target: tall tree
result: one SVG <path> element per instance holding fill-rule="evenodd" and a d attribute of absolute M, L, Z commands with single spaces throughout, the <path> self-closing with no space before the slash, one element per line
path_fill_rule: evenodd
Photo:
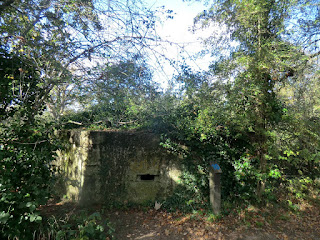
<path fill-rule="evenodd" d="M 115 62 L 143 52 L 156 38 L 154 29 L 155 23 L 155 17 L 154 12 L 144 7 L 141 1 L 81 1 L 49 0 L 32 0 L 24 1 L 17 0 L 13 1 L 6 1 L 1 5 L 0 37 L 1 49 L 7 53 L 26 59 L 34 65 L 41 74 L 38 83 L 43 89 L 43 97 L 38 99 L 38 105 L 43 107 L 43 102 L 50 96 L 50 92 L 61 88 L 53 86 L 65 84 L 81 84 L 79 76 L 88 75 L 88 69 L 100 62 L 106 61 Z M 53 100 L 56 99 L 57 93 L 53 93 Z"/>
<path fill-rule="evenodd" d="M 120 122 L 130 122 L 136 119 L 147 105 L 154 98 L 157 93 L 156 89 L 156 85 L 152 80 L 152 72 L 141 56 L 136 56 L 135 58 L 128 60 L 121 61 L 117 63 L 100 65 L 92 69 L 92 76 L 88 79 L 85 87 L 79 91 L 82 99 L 82 104 L 90 107 L 84 110 L 94 111 L 95 121 L 102 120 L 108 120 L 116 124 Z"/>
<path fill-rule="evenodd" d="M 205 24 L 214 23 L 225 29 L 224 35 L 217 35 L 221 38 L 213 37 L 210 43 L 223 49 L 229 54 L 220 59 L 211 66 L 213 70 L 230 81 L 233 86 L 228 96 L 228 100 L 234 111 L 233 119 L 248 136 L 252 146 L 247 155 L 251 162 L 257 162 L 259 171 L 257 186 L 257 194 L 260 198 L 265 188 L 265 182 L 268 165 L 269 149 L 272 142 L 271 132 L 274 125 L 280 121 L 283 107 L 275 92 L 275 85 L 287 81 L 294 76 L 298 61 L 302 61 L 305 55 L 297 46 L 283 38 L 287 29 L 286 21 L 290 16 L 290 11 L 295 1 L 287 0 L 282 1 L 272 0 L 215 0 L 209 9 L 198 16 L 197 20 Z M 224 40 L 228 38 L 229 46 Z"/>

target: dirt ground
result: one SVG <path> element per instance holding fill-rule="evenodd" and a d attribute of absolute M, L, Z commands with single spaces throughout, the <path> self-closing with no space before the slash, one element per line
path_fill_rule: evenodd
<path fill-rule="evenodd" d="M 173 219 L 165 213 L 143 212 L 136 211 L 126 212 L 118 211 L 107 215 L 115 227 L 115 235 L 118 240 L 124 239 L 145 240 L 178 240 L 199 239 L 197 240 L 206 239 L 273 239 L 277 239 L 276 237 L 260 230 L 246 233 L 242 230 L 240 235 L 237 231 L 228 234 L 223 232 L 221 226 L 213 224 L 207 224 L 200 221 L 192 221 L 188 218 L 184 219 Z"/>
<path fill-rule="evenodd" d="M 232 240 L 269 240 L 282 239 L 287 240 L 292 239 L 303 240 L 320 239 L 320 214 L 319 209 L 310 209 L 304 215 L 281 217 L 273 222 L 264 221 L 258 216 L 246 220 L 234 219 L 230 216 L 212 222 L 208 221 L 206 217 L 196 217 L 193 220 L 193 215 L 187 215 L 167 213 L 163 211 L 150 210 L 146 212 L 136 210 L 126 211 L 116 211 L 108 213 L 107 216 L 115 228 L 115 237 L 119 240 L 125 239 L 140 240 L 203 240 L 207 239 Z"/>
<path fill-rule="evenodd" d="M 98 206 L 87 209 L 91 212 L 98 211 L 103 213 L 103 216 L 107 218 L 115 229 L 114 235 L 116 240 L 124 240 L 128 239 L 135 240 L 234 240 L 273 240 L 277 239 L 290 240 L 320 240 L 320 207 L 310 206 L 305 206 L 301 211 L 293 213 L 279 209 L 261 209 L 249 208 L 245 211 L 230 214 L 219 219 L 209 219 L 210 215 L 205 213 L 189 214 L 184 214 L 177 212 L 173 213 L 169 213 L 163 210 L 146 209 L 116 210 L 103 210 Z M 45 206 L 41 209 L 46 215 L 53 215 L 71 213 L 76 214 L 76 206 L 70 203 L 66 204 L 59 203 Z"/>

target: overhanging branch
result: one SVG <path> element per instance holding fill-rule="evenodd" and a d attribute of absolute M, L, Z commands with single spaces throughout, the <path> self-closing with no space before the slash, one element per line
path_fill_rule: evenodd
<path fill-rule="evenodd" d="M 67 67 L 72 63 L 74 62 L 83 56 L 90 53 L 94 52 L 94 50 L 98 48 L 104 46 L 108 46 L 106 47 L 111 48 L 111 47 L 107 45 L 110 45 L 112 43 L 122 40 L 142 40 L 148 40 L 155 41 L 155 39 L 146 37 L 139 37 L 126 36 L 122 37 L 117 37 L 114 39 L 109 41 L 105 41 L 89 48 L 83 51 L 71 59 L 69 61 L 66 66 Z"/>

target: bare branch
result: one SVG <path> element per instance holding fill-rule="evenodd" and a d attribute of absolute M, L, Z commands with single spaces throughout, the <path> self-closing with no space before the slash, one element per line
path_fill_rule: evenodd
<path fill-rule="evenodd" d="M 319 51 L 315 53 L 314 53 L 309 56 L 310 59 L 314 58 L 320 55 L 320 51 Z"/>
<path fill-rule="evenodd" d="M 152 38 L 142 37 L 125 36 L 121 37 L 117 37 L 112 40 L 108 41 L 105 41 L 101 43 L 91 47 L 83 51 L 82 52 L 71 59 L 69 61 L 66 66 L 67 67 L 72 63 L 74 62 L 83 56 L 89 53 L 91 53 L 96 49 L 100 47 L 105 46 L 109 48 L 111 48 L 111 47 L 107 45 L 110 45 L 112 43 L 122 40 L 128 39 L 129 40 L 139 40 L 137 39 L 144 40 L 150 40 L 154 41 L 156 40 Z"/>

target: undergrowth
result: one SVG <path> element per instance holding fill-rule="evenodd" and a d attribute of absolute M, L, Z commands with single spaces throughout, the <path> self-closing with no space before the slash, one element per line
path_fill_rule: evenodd
<path fill-rule="evenodd" d="M 108 220 L 103 218 L 99 212 L 95 212 L 91 214 L 86 210 L 82 210 L 73 214 L 67 213 L 60 217 L 54 216 L 48 217 L 38 231 L 34 233 L 34 240 L 47 240 L 51 239 L 60 240 L 109 240 L 114 239 L 114 229 Z"/>

